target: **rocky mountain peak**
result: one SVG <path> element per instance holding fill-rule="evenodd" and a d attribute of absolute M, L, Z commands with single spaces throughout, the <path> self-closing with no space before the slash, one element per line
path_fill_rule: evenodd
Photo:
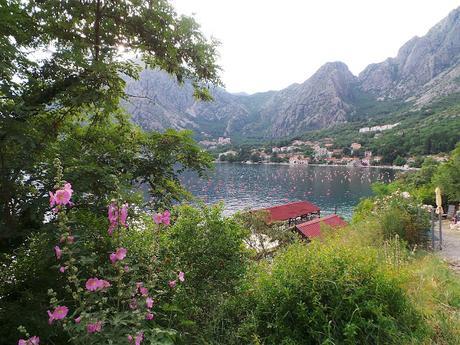
<path fill-rule="evenodd" d="M 382 62 L 369 65 L 357 77 L 352 74 L 345 63 L 338 61 L 325 63 L 312 76 L 302 83 L 295 83 L 280 91 L 273 91 L 249 95 L 242 93 L 232 94 L 218 88 L 213 90 L 214 101 L 208 103 L 194 101 L 192 88 L 187 82 L 182 88 L 171 78 L 161 71 L 144 71 L 139 81 L 128 81 L 127 86 L 128 93 L 144 96 L 140 98 L 134 98 L 127 108 L 133 115 L 133 119 L 147 129 L 182 128 L 191 128 L 205 138 L 223 136 L 253 138 L 269 138 L 295 135 L 309 130 L 325 128 L 361 117 L 372 117 L 375 109 L 382 109 L 387 99 L 392 104 L 410 103 L 416 108 L 450 94 L 460 92 L 460 6 L 421 37 L 414 36 L 400 48 L 396 57 L 389 58 Z"/>
<path fill-rule="evenodd" d="M 397 99 L 406 99 L 415 95 L 423 89 L 426 83 L 451 68 L 458 65 L 460 58 L 460 7 L 451 12 L 448 16 L 437 24 L 423 37 L 414 37 L 403 45 L 395 58 L 390 58 L 381 63 L 369 65 L 359 76 L 359 80 L 364 91 L 369 91 L 378 97 Z"/>

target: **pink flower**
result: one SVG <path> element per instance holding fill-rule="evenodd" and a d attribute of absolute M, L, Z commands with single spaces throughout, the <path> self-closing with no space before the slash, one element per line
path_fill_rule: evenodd
<path fill-rule="evenodd" d="M 109 256 L 110 260 L 112 263 L 113 264 L 117 261 L 116 256 L 116 254 L 115 253 L 111 253 Z"/>
<path fill-rule="evenodd" d="M 163 214 L 162 219 L 163 224 L 168 225 L 170 225 L 170 213 L 167 209 Z"/>
<path fill-rule="evenodd" d="M 62 251 L 59 246 L 55 246 L 54 248 L 55 254 L 57 260 L 60 260 L 62 255 Z"/>
<path fill-rule="evenodd" d="M 73 192 L 72 187 L 70 183 L 65 183 L 64 188 L 64 190 L 68 191 L 70 194 L 71 196 Z"/>
<path fill-rule="evenodd" d="M 79 324 L 81 322 L 81 318 L 83 317 L 80 316 L 76 318 L 75 317 L 75 321 L 74 319 L 75 323 Z"/>
<path fill-rule="evenodd" d="M 115 202 L 112 202 L 108 207 L 108 218 L 110 225 L 108 231 L 109 235 L 112 235 L 113 231 L 119 223 L 120 224 L 124 226 L 127 227 L 127 223 L 126 222 L 128 214 L 128 204 L 126 203 L 122 205 L 120 212 L 119 213 L 118 207 Z"/>
<path fill-rule="evenodd" d="M 100 280 L 100 283 L 102 287 L 100 288 L 107 288 L 111 286 L 110 282 L 109 282 L 105 280 Z"/>
<path fill-rule="evenodd" d="M 154 319 L 154 315 L 150 312 L 148 312 L 145 317 L 146 320 L 152 320 Z"/>
<path fill-rule="evenodd" d="M 178 275 L 178 278 L 180 282 L 184 282 L 185 280 L 185 276 L 184 272 L 180 271 Z"/>
<path fill-rule="evenodd" d="M 47 312 L 49 317 L 49 321 L 47 322 L 51 325 L 52 324 L 54 320 L 58 320 L 63 319 L 65 318 L 69 310 L 66 306 L 57 306 L 52 313 L 48 310 Z"/>
<path fill-rule="evenodd" d="M 137 334 L 135 340 L 135 345 L 140 345 L 143 340 L 143 333 L 141 332 Z"/>
<path fill-rule="evenodd" d="M 147 297 L 146 300 L 146 305 L 148 309 L 149 307 L 149 309 L 153 307 L 153 303 L 154 303 L 153 299 L 151 297 Z"/>
<path fill-rule="evenodd" d="M 142 296 L 147 296 L 148 294 L 148 289 L 144 287 L 140 287 L 139 289 L 139 293 L 140 292 Z"/>
<path fill-rule="evenodd" d="M 125 227 L 127 227 L 126 221 L 128 213 L 128 205 L 126 202 L 124 205 L 123 203 L 120 213 L 120 223 Z"/>
<path fill-rule="evenodd" d="M 50 198 L 49 203 L 51 208 L 53 208 L 56 204 L 56 198 L 54 194 L 50 191 L 49 194 Z"/>
<path fill-rule="evenodd" d="M 100 332 L 102 328 L 102 321 L 98 321 L 94 323 L 89 323 L 87 326 L 87 333 L 91 334 L 93 333 Z"/>
<path fill-rule="evenodd" d="M 27 340 L 21 339 L 18 341 L 18 345 L 39 345 L 39 337 L 37 336 L 33 336 Z"/>
<path fill-rule="evenodd" d="M 102 279 L 94 278 L 89 278 L 86 283 L 85 285 L 87 290 L 90 291 L 96 291 L 100 290 L 104 288 L 110 287 L 112 285 L 107 281 Z"/>
<path fill-rule="evenodd" d="M 130 302 L 129 305 L 130 309 L 134 310 L 138 308 L 137 300 L 133 298 Z"/>
<path fill-rule="evenodd" d="M 155 215 L 154 213 L 153 218 L 154 221 L 157 225 L 162 223 L 162 214 L 160 213 L 156 214 Z"/>
<path fill-rule="evenodd" d="M 116 252 L 111 254 L 110 255 L 110 259 L 112 263 L 115 263 L 116 261 L 120 261 L 124 259 L 125 258 L 127 253 L 127 249 L 125 248 L 118 248 Z"/>
<path fill-rule="evenodd" d="M 170 225 L 170 213 L 167 209 L 163 214 L 159 213 L 153 215 L 153 219 L 156 224 L 161 224 Z"/>
<path fill-rule="evenodd" d="M 55 192 L 54 198 L 57 205 L 66 205 L 70 203 L 71 193 L 69 190 L 64 189 L 60 189 Z"/>
<path fill-rule="evenodd" d="M 118 210 L 117 206 L 113 201 L 108 207 L 108 218 L 110 223 L 112 224 L 116 224 L 118 220 Z"/>
<path fill-rule="evenodd" d="M 95 278 L 89 278 L 86 283 L 85 285 L 87 290 L 90 291 L 95 291 L 99 289 L 100 287 L 99 279 Z"/>
<path fill-rule="evenodd" d="M 68 267 L 66 266 L 61 266 L 59 269 L 60 272 L 63 273 L 67 270 Z"/>
<path fill-rule="evenodd" d="M 113 233 L 114 228 L 115 230 L 116 224 L 114 225 L 115 224 L 111 224 L 108 229 L 108 234 L 111 236 Z"/>
<path fill-rule="evenodd" d="M 128 335 L 127 337 L 129 342 L 132 342 L 133 338 L 131 335 Z"/>
<path fill-rule="evenodd" d="M 168 282 L 168 284 L 170 288 L 174 288 L 175 287 L 177 283 L 176 280 L 172 280 Z"/>

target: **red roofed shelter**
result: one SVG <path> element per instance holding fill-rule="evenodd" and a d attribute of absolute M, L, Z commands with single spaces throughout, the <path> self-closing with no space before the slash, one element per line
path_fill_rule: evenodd
<path fill-rule="evenodd" d="M 312 203 L 305 201 L 298 201 L 300 202 L 295 202 L 276 206 L 268 208 L 257 210 L 260 211 L 264 211 L 268 212 L 268 218 L 267 223 L 288 221 L 290 227 L 291 223 L 296 224 L 299 217 L 300 221 L 307 220 L 320 216 L 320 208 Z"/>
<path fill-rule="evenodd" d="M 344 220 L 337 215 L 333 214 L 322 218 L 318 218 L 307 222 L 296 225 L 296 229 L 304 238 L 310 239 L 316 237 L 322 237 L 321 230 L 321 224 L 323 224 L 336 228 L 344 227 L 348 225 Z"/>

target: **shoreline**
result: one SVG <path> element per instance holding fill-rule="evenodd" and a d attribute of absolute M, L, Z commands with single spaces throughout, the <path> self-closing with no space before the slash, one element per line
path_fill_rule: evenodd
<path fill-rule="evenodd" d="M 292 164 L 284 162 L 278 163 L 274 162 L 262 163 L 255 163 L 235 162 L 231 162 L 215 160 L 214 163 L 221 164 L 233 164 L 256 165 L 276 165 L 299 166 L 313 166 L 336 167 L 360 168 L 368 169 L 369 168 L 376 168 L 396 170 L 405 171 L 417 171 L 421 168 L 415 168 L 409 167 L 407 168 L 399 166 L 383 165 L 358 166 L 347 165 L 333 164 L 319 164 L 315 163 L 307 164 Z"/>

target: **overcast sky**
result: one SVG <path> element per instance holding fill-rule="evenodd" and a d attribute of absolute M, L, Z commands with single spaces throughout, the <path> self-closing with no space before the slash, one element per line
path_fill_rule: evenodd
<path fill-rule="evenodd" d="M 295 82 L 302 82 L 314 73 L 324 62 L 340 60 L 346 63 L 355 75 L 362 71 L 368 64 L 382 61 L 397 54 L 399 47 L 415 35 L 422 36 L 434 25 L 460 4 L 458 0 L 298 0 L 171 0 L 178 12 L 189 15 L 194 13 L 197 20 L 202 26 L 202 31 L 208 36 L 213 36 L 221 41 L 219 62 L 223 69 L 222 78 L 228 91 L 251 93 L 270 90 L 279 90 Z"/>

